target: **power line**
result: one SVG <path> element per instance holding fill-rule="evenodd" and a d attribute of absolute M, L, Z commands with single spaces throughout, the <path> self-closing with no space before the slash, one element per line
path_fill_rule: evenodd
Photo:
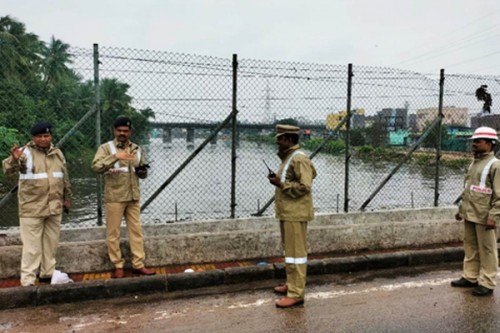
<path fill-rule="evenodd" d="M 451 35 L 456 36 L 458 31 L 459 31 L 474 25 L 479 22 L 484 22 L 486 18 L 497 14 L 500 10 L 497 10 L 485 15 L 478 18 L 455 29 L 447 34 L 441 35 L 437 38 L 431 39 L 430 41 L 421 43 L 419 45 L 412 48 L 403 53 L 409 53 L 415 50 L 422 50 L 423 47 L 427 47 L 430 44 L 434 44 L 441 40 L 445 39 Z M 440 50 L 444 47 L 441 44 L 439 47 L 410 58 L 402 61 L 391 66 L 397 66 L 404 63 L 420 58 L 429 54 L 435 52 L 435 50 Z M 475 38 L 476 35 L 484 34 L 484 31 L 479 32 L 462 38 L 458 40 L 458 42 L 463 39 L 467 40 L 469 38 Z M 457 43 L 457 41 L 449 42 L 445 45 L 453 45 Z M 492 26 L 489 30 L 494 29 L 497 25 Z"/>

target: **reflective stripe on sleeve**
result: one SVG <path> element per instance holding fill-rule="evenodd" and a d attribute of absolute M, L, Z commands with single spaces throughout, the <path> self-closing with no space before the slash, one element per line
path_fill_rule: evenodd
<path fill-rule="evenodd" d="M 64 177 L 64 173 L 62 172 L 53 172 L 52 174 L 54 178 L 62 178 Z"/>

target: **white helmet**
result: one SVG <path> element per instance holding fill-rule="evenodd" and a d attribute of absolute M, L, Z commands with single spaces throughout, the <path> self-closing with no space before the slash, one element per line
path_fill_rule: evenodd
<path fill-rule="evenodd" d="M 500 140 L 498 138 L 497 132 L 492 128 L 488 127 L 478 127 L 474 132 L 471 138 L 470 137 L 471 140 L 478 139 L 487 139 L 496 141 Z"/>

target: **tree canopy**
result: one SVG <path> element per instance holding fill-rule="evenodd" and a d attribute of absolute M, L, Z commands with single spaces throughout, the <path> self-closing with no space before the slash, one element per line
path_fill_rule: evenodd
<path fill-rule="evenodd" d="M 30 139 L 29 130 L 36 121 L 45 120 L 52 123 L 55 139 L 59 139 L 69 131 L 84 115 L 95 107 L 94 81 L 86 81 L 72 68 L 73 58 L 70 45 L 54 37 L 47 43 L 40 40 L 36 34 L 28 32 L 25 25 L 9 16 L 2 16 L 0 20 L 0 158 L 6 157 L 13 143 L 23 144 Z M 132 105 L 132 96 L 128 95 L 129 85 L 114 78 L 107 78 L 100 81 L 100 106 L 102 117 L 101 122 L 102 130 L 101 141 L 110 139 L 113 120 L 120 115 L 127 115 L 134 121 L 134 140 L 143 143 L 148 137 L 149 118 L 154 118 L 153 109 L 136 110 Z M 94 151 L 96 144 L 95 117 L 90 117 L 71 137 L 64 148 L 66 153 L 81 157 L 83 151 Z"/>

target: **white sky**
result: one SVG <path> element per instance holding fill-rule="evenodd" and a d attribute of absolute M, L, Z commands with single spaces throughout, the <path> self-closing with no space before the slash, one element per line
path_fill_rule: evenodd
<path fill-rule="evenodd" d="M 123 0 L 0 0 L 0 16 L 9 15 L 26 24 L 27 31 L 37 34 L 43 41 L 48 41 L 52 35 L 73 46 L 92 48 L 93 43 L 110 46 L 204 55 L 229 58 L 235 53 L 241 58 L 293 61 L 345 65 L 388 66 L 425 73 L 438 74 L 440 68 L 445 68 L 446 73 L 500 75 L 500 0 L 143 0 L 139 1 Z"/>

